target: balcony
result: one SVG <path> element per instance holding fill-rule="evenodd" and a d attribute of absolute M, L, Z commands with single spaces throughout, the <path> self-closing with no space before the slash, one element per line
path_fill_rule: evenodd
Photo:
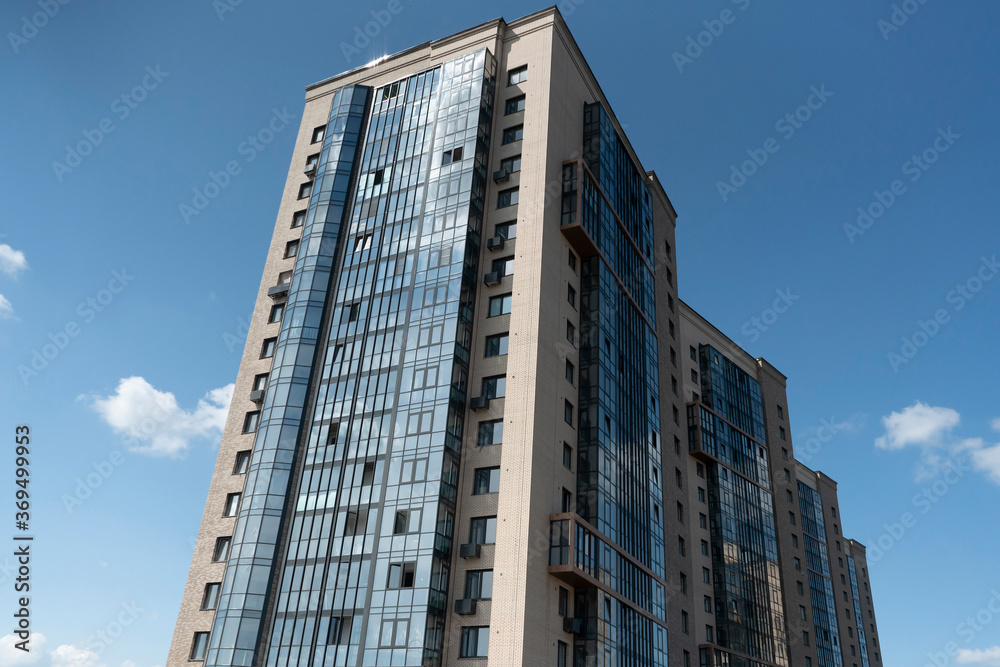
<path fill-rule="evenodd" d="M 459 599 L 455 601 L 455 606 L 454 610 L 457 615 L 462 615 L 466 616 L 476 614 L 477 600 L 473 599 Z"/>
<path fill-rule="evenodd" d="M 288 295 L 290 286 L 290 282 L 277 285 L 268 288 L 267 295 L 273 299 L 277 299 Z"/>
<path fill-rule="evenodd" d="M 469 543 L 461 545 L 459 551 L 459 556 L 464 559 L 480 558 L 482 545 Z"/>

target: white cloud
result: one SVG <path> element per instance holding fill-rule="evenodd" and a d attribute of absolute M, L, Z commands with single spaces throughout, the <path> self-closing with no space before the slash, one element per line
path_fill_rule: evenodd
<path fill-rule="evenodd" d="M 972 664 L 996 667 L 1000 667 L 1000 646 L 996 646 L 986 649 L 959 649 L 956 662 L 960 664 Z"/>
<path fill-rule="evenodd" d="M 893 412 L 881 420 L 887 432 L 875 441 L 876 447 L 889 450 L 901 449 L 908 445 L 915 445 L 923 447 L 942 445 L 941 438 L 960 422 L 960 414 L 951 408 L 931 407 L 919 401 L 899 412 Z"/>
<path fill-rule="evenodd" d="M 875 441 L 875 446 L 881 449 L 898 450 L 911 445 L 920 448 L 921 458 L 917 471 L 917 480 L 933 477 L 951 464 L 952 460 L 960 457 L 969 459 L 976 470 L 983 473 L 993 482 L 1000 485 L 1000 443 L 991 446 L 980 437 L 959 439 L 951 434 L 952 429 L 960 423 L 960 414 L 951 408 L 929 406 L 919 401 L 909 407 L 881 419 L 886 433 Z M 1000 426 L 1000 420 L 993 420 L 993 428 Z"/>
<path fill-rule="evenodd" d="M 97 653 L 85 648 L 80 648 L 70 645 L 61 645 L 54 650 L 50 652 L 51 662 L 52 667 L 101 667 L 100 659 Z"/>
<path fill-rule="evenodd" d="M 25 256 L 23 252 L 14 250 L 10 245 L 4 244 L 0 244 L 0 272 L 4 273 L 13 278 L 17 278 L 18 273 L 28 268 L 28 264 Z"/>
<path fill-rule="evenodd" d="M 22 651 L 14 646 L 22 640 L 13 634 L 10 634 L 0 637 L 0 665 L 6 666 L 11 665 L 30 665 L 38 661 L 46 640 L 42 633 L 30 633 L 29 652 Z"/>
<path fill-rule="evenodd" d="M 222 433 L 232 396 L 234 384 L 209 391 L 198 403 L 194 410 L 188 411 L 181 408 L 173 394 L 158 390 L 143 378 L 135 376 L 121 379 L 114 394 L 106 397 L 82 397 L 90 400 L 92 406 L 117 434 L 122 435 L 124 444 L 134 452 L 156 456 L 180 456 L 185 453 L 193 439 L 218 437 Z"/>
<path fill-rule="evenodd" d="M 0 319 L 16 319 L 12 305 L 9 300 L 0 293 Z"/>

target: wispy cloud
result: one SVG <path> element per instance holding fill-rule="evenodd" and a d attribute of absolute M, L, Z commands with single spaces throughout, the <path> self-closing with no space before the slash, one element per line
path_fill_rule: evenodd
<path fill-rule="evenodd" d="M 193 410 L 183 410 L 172 393 L 158 390 L 143 378 L 135 376 L 120 380 L 115 392 L 107 397 L 82 396 L 112 429 L 123 437 L 126 446 L 133 451 L 146 455 L 180 457 L 186 452 L 192 440 L 219 437 L 223 430 L 234 386 L 233 384 L 209 391 Z"/>
<path fill-rule="evenodd" d="M 101 667 L 100 658 L 97 653 L 88 649 L 69 645 L 61 645 L 54 650 L 50 652 L 51 663 L 52 667 Z"/>
<path fill-rule="evenodd" d="M 0 272 L 16 279 L 19 273 L 27 269 L 28 265 L 25 255 L 22 251 L 14 250 L 9 244 L 0 244 Z"/>
<path fill-rule="evenodd" d="M 995 646 L 985 649 L 959 649 L 956 662 L 960 664 L 968 664 L 981 665 L 993 667 L 1000 667 L 1000 646 Z"/>
<path fill-rule="evenodd" d="M 1000 418 L 999 418 L 992 420 L 991 427 L 995 430 L 1000 431 Z"/>
<path fill-rule="evenodd" d="M 898 412 L 882 417 L 882 424 L 886 432 L 875 440 L 875 446 L 880 449 L 895 451 L 910 447 L 921 450 L 921 463 L 917 475 L 918 479 L 928 477 L 938 472 L 952 459 L 958 457 L 968 457 L 977 471 L 985 474 L 992 481 L 1000 486 L 1000 444 L 989 445 L 980 437 L 961 439 L 951 433 L 961 422 L 960 414 L 952 408 L 931 406 L 918 401 L 912 405 Z M 997 429 L 1000 418 L 991 423 Z"/>
<path fill-rule="evenodd" d="M 14 313 L 12 303 L 0 293 L 0 319 L 17 319 Z"/>

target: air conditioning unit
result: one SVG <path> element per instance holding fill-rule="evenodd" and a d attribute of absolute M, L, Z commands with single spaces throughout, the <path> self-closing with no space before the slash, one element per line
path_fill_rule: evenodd
<path fill-rule="evenodd" d="M 282 284 L 273 286 L 268 289 L 267 294 L 270 298 L 276 299 L 287 295 L 289 291 L 289 283 Z"/>
<path fill-rule="evenodd" d="M 500 283 L 503 276 L 499 272 L 495 271 L 484 275 L 484 284 L 488 286 L 495 285 Z"/>
<path fill-rule="evenodd" d="M 250 400 L 253 402 L 263 402 L 265 394 L 265 390 L 260 389 L 258 390 L 253 390 L 250 394 Z"/>
<path fill-rule="evenodd" d="M 313 162 L 315 163 L 307 164 L 304 169 L 303 173 L 308 176 L 312 176 L 315 172 L 317 168 L 317 163 Z"/>
<path fill-rule="evenodd" d="M 494 183 L 500 183 L 509 180 L 511 172 L 504 170 L 499 170 L 494 173 L 493 177 Z"/>
<path fill-rule="evenodd" d="M 479 558 L 481 554 L 481 544 L 462 544 L 459 549 L 459 556 L 464 559 Z"/>
<path fill-rule="evenodd" d="M 473 615 L 476 613 L 477 601 L 474 599 L 459 599 L 455 601 L 455 613 L 459 615 Z"/>
<path fill-rule="evenodd" d="M 570 617 L 565 617 L 563 623 L 563 631 L 577 636 L 583 632 L 583 620 L 581 619 Z"/>
<path fill-rule="evenodd" d="M 487 240 L 487 249 L 491 251 L 495 251 L 503 249 L 505 244 L 505 238 L 501 236 L 496 236 Z"/>
<path fill-rule="evenodd" d="M 480 396 L 471 399 L 469 405 L 470 409 L 474 411 L 488 409 L 490 399 L 484 396 Z"/>

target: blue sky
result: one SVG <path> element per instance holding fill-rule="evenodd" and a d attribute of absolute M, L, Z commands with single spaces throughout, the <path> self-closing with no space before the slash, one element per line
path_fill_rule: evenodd
<path fill-rule="evenodd" d="M 1000 664 L 1000 630 L 987 606 L 1000 584 L 1000 531 L 994 530 L 1000 485 L 997 325 L 1000 318 L 1000 230 L 995 213 L 1000 7 L 987 0 L 900 2 L 836 3 L 776 6 L 756 0 L 667 3 L 565 2 L 567 21 L 646 168 L 656 170 L 678 211 L 677 252 L 681 297 L 754 355 L 765 357 L 789 377 L 789 411 L 797 450 L 813 449 L 808 464 L 838 479 L 846 533 L 883 551 L 870 567 L 886 665 Z M 33 630 L 43 635 L 30 659 L 42 667 L 151 667 L 164 664 L 206 492 L 227 397 L 239 363 L 241 328 L 252 308 L 301 109 L 304 86 L 376 58 L 502 15 L 510 20 L 541 8 L 523 1 L 498 5 L 400 0 L 402 9 L 358 54 L 343 46 L 389 2 L 329 3 L 195 0 L 181 3 L 11 0 L 0 5 L 0 108 L 3 114 L 0 183 L 7 205 L 0 232 L 0 432 L 12 443 L 15 424 L 30 423 L 34 436 L 32 465 Z M 231 159 L 242 169 L 200 213 L 186 222 L 178 209 Z M 277 111 L 295 118 L 250 157 L 240 143 L 267 125 Z M 14 613 L 9 564 L 0 558 L 0 615 Z M 19 664 L 8 640 L 0 640 L 0 664 Z M 0 464 L 13 495 L 13 454 Z M 84 156 L 66 154 L 82 141 Z"/>

